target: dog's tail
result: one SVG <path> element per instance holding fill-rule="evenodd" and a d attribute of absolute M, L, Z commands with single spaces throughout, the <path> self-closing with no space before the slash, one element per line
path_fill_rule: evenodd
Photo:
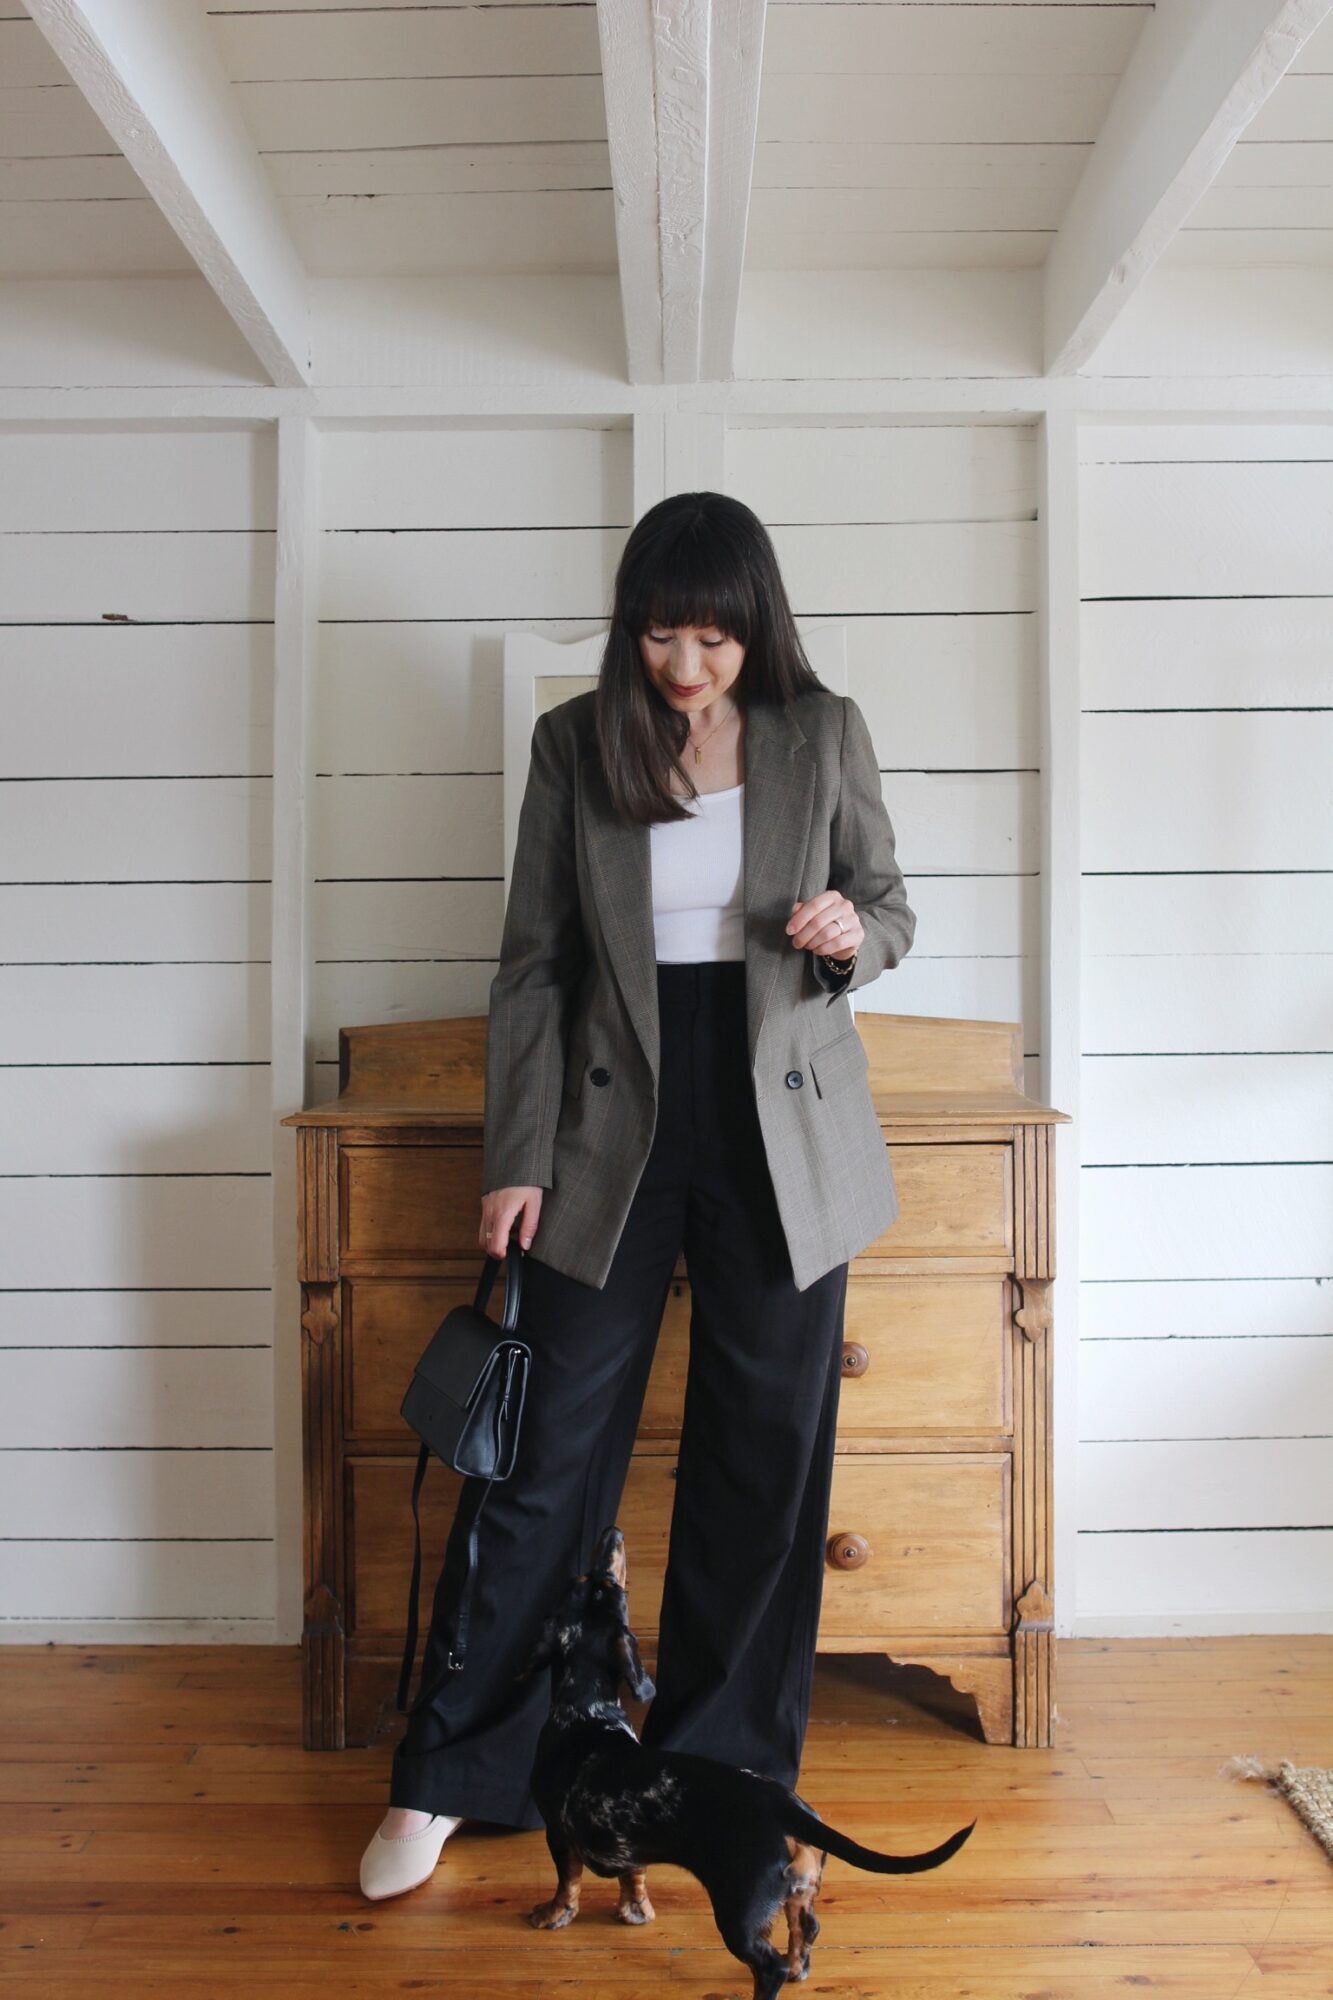
<path fill-rule="evenodd" d="M 886 1874 L 904 1874 L 928 1871 L 948 1861 L 967 1841 L 976 1824 L 975 1820 L 933 1849 L 916 1854 L 890 1855 L 865 1847 L 826 1823 L 792 1800 L 783 1814 L 783 1830 L 799 1836 L 808 1843 L 865 1870 Z"/>

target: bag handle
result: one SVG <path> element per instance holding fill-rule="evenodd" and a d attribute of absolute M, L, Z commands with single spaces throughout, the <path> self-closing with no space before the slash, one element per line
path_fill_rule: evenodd
<path fill-rule="evenodd" d="M 447 1675 L 463 1666 L 468 1619 L 479 1553 L 478 1521 L 499 1466 L 503 1419 L 507 1415 L 518 1357 L 512 1349 L 505 1355 L 506 1371 L 503 1392 L 495 1412 L 493 1469 L 469 1526 L 467 1569 L 456 1615 L 455 1637 L 446 1651 L 444 1667 L 429 1690 L 421 1689 L 409 1712 L 408 1697 L 418 1638 L 418 1600 L 422 1562 L 419 1498 L 431 1449 L 424 1441 L 419 1448 L 411 1498 L 414 1527 L 414 1554 L 409 1595 L 407 1629 L 396 1706 L 403 1713 L 414 1712 L 433 1696 Z M 521 1296 L 522 1249 L 511 1232 L 504 1259 L 506 1278 L 502 1331 L 516 1333 Z M 485 1256 L 474 1299 L 475 1309 L 484 1314 L 501 1260 L 489 1255 Z"/>
<path fill-rule="evenodd" d="M 423 1684 L 409 1710 L 408 1696 L 418 1637 L 418 1597 L 422 1562 L 419 1496 L 430 1454 L 429 1446 L 423 1443 L 419 1450 L 412 1491 L 415 1543 L 409 1598 L 408 1623 L 396 1705 L 401 1713 L 414 1713 L 429 1702 L 451 1674 L 462 1669 L 465 1655 L 468 1621 L 479 1556 L 479 1521 L 499 1466 L 503 1421 L 508 1412 L 515 1371 L 521 1357 L 512 1349 L 507 1352 L 504 1389 L 494 1413 L 494 1443 L 493 1467 L 469 1525 L 467 1567 L 456 1613 L 454 1636 L 445 1651 L 443 1664 L 429 1686 Z"/>

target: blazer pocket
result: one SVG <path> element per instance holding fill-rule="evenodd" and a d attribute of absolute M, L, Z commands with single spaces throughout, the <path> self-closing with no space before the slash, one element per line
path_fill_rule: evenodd
<path fill-rule="evenodd" d="M 868 1072 L 869 1061 L 866 1049 L 854 1024 L 829 1042 L 809 1052 L 806 1061 L 820 1098 L 828 1098 L 864 1079 Z"/>

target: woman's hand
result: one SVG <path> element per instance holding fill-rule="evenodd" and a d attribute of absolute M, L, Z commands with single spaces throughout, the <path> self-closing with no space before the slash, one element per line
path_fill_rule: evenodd
<path fill-rule="evenodd" d="M 544 1190 L 541 1186 L 505 1187 L 485 1193 L 481 1197 L 482 1211 L 478 1243 L 487 1254 L 497 1259 L 504 1258 L 515 1219 L 522 1211 L 523 1217 L 518 1240 L 525 1251 L 530 1247 L 538 1225 Z"/>
<path fill-rule="evenodd" d="M 822 955 L 844 959 L 853 956 L 864 939 L 864 928 L 850 900 L 835 890 L 826 890 L 802 902 L 795 902 L 786 929 L 795 945 L 812 950 Z"/>

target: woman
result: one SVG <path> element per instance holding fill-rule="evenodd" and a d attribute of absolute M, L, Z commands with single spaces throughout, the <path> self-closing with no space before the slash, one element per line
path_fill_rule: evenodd
<path fill-rule="evenodd" d="M 466 1669 L 440 1683 L 480 1480 L 465 1482 L 436 1591 L 421 1684 L 439 1690 L 414 1710 L 394 1757 L 389 1812 L 362 1857 L 361 1888 L 374 1901 L 417 1886 L 432 1874 L 446 1838 L 467 1816 L 529 1830 L 542 1824 L 526 1782 L 550 1691 L 545 1675 L 515 1681 L 545 1615 L 618 1508 L 672 1271 L 683 1250 L 691 1286 L 690 1354 L 652 1700 L 640 1731 L 645 1742 L 724 1758 L 796 1783 L 808 1716 L 832 1472 L 848 1260 L 894 1221 L 898 1200 L 846 994 L 900 961 L 914 935 L 869 732 L 856 704 L 823 688 L 804 657 L 767 531 L 741 502 L 707 492 L 672 496 L 644 515 L 625 544 L 598 687 L 545 713 L 536 725 L 488 1027 L 480 1247 L 501 1258 L 514 1230 L 525 1251 L 520 1322 L 534 1350 L 517 1464 L 482 1513 Z"/>

